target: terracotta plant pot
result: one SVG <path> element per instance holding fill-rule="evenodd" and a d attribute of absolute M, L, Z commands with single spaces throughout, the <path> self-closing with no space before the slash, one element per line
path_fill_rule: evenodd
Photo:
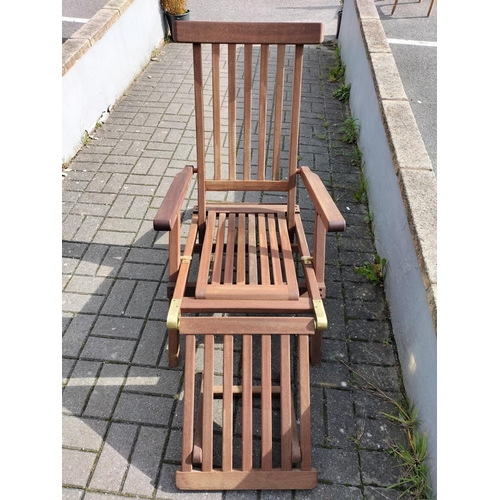
<path fill-rule="evenodd" d="M 190 12 L 188 9 L 187 12 L 183 14 L 172 14 L 166 11 L 164 11 L 167 22 L 169 28 L 170 34 L 172 40 L 175 41 L 173 37 L 173 31 L 172 27 L 174 21 L 188 21 L 189 19 Z"/>

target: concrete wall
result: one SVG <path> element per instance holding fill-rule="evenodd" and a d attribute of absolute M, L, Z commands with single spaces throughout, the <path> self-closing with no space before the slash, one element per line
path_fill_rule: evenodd
<path fill-rule="evenodd" d="M 112 0 L 102 9 L 84 26 L 77 31 L 63 45 L 62 84 L 62 164 L 68 161 L 79 151 L 86 130 L 90 132 L 103 113 L 117 101 L 149 61 L 152 51 L 162 43 L 164 36 L 164 27 L 163 14 L 158 0 Z"/>
<path fill-rule="evenodd" d="M 358 144 L 363 154 L 370 210 L 373 214 L 377 253 L 388 261 L 385 287 L 406 390 L 412 402 L 416 404 L 422 432 L 428 432 L 428 463 L 431 470 L 430 479 L 433 490 L 437 494 L 437 355 L 436 320 L 437 316 L 436 229 L 436 178 L 408 101 L 374 4 L 372 0 L 345 0 L 339 38 L 342 59 L 346 66 L 346 82 L 351 84 L 350 104 L 353 117 L 359 120 L 360 130 Z"/>

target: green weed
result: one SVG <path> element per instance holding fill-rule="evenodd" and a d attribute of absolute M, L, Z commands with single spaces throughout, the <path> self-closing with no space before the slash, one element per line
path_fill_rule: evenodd
<path fill-rule="evenodd" d="M 350 96 L 350 92 L 351 84 L 344 84 L 331 94 L 333 95 L 332 96 L 342 102 L 348 102 Z"/>
<path fill-rule="evenodd" d="M 353 144 L 357 142 L 359 131 L 359 126 L 357 123 L 358 120 L 351 117 L 346 119 L 340 129 L 342 133 L 342 141 L 349 144 Z"/>
<path fill-rule="evenodd" d="M 377 253 L 375 256 L 375 260 L 373 263 L 365 262 L 363 266 L 358 267 L 354 267 L 354 272 L 359 275 L 365 277 L 375 286 L 383 286 L 383 280 L 384 280 L 386 264 L 387 262 L 385 258 L 381 259 Z"/>

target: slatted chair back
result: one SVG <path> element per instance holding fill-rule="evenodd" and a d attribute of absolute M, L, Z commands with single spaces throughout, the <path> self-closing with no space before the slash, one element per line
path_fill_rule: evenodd
<path fill-rule="evenodd" d="M 175 41 L 193 43 L 193 51 L 198 189 L 198 222 L 200 227 L 206 225 L 206 209 L 207 191 L 270 191 L 287 193 L 288 228 L 294 227 L 300 107 L 304 45 L 322 43 L 324 26 L 320 23 L 257 23 L 253 24 L 191 21 L 173 23 Z M 287 78 L 285 70 L 288 65 L 286 45 L 291 45 L 291 75 Z M 212 95 L 204 96 L 204 84 L 211 80 Z M 254 58 L 260 58 L 260 65 L 253 65 Z M 286 160 L 289 166 L 281 167 Z"/>

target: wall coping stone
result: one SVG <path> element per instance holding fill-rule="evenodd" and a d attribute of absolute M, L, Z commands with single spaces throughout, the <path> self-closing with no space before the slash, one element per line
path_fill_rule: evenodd
<path fill-rule="evenodd" d="M 432 319 L 437 335 L 437 179 L 403 86 L 392 52 L 387 41 L 383 27 L 373 0 L 354 0 L 364 45 L 371 69 L 382 118 L 411 233 Z"/>
<path fill-rule="evenodd" d="M 97 41 L 103 37 L 106 32 L 119 18 L 132 3 L 135 0 L 111 0 L 102 8 L 83 26 L 73 33 L 71 37 L 62 44 L 62 76 L 64 76 L 71 68 Z"/>

